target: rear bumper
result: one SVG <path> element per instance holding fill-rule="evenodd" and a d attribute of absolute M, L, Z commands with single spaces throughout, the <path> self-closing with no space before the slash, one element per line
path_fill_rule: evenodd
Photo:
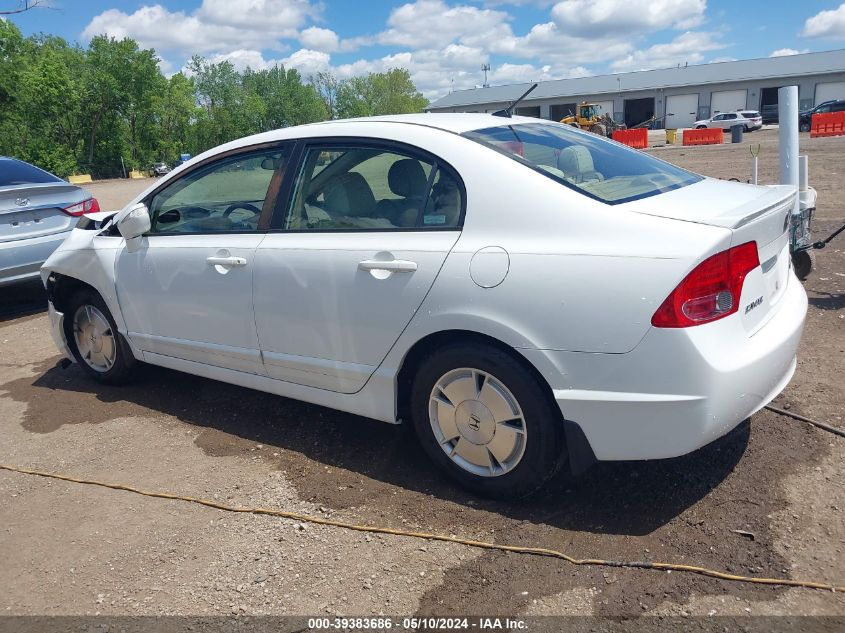
<path fill-rule="evenodd" d="M 554 389 L 554 396 L 565 418 L 579 424 L 597 460 L 632 460 L 670 458 L 691 452 L 724 435 L 773 399 L 790 381 L 796 366 L 795 356 L 801 337 L 808 301 L 801 285 L 792 274 L 779 311 L 753 336 L 748 337 L 737 324 L 725 319 L 707 325 L 683 329 L 652 328 L 637 348 L 626 354 L 567 354 L 556 361 L 565 373 L 564 377 L 574 383 L 573 388 Z"/>
<path fill-rule="evenodd" d="M 63 231 L 63 232 L 36 238 L 17 240 L 6 242 L 0 242 L 0 286 L 39 278 L 40 268 L 47 259 L 61 244 L 71 231 Z"/>

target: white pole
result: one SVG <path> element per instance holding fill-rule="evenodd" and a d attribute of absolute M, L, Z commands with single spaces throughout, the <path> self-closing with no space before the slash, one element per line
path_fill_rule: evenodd
<path fill-rule="evenodd" d="M 790 185 L 798 189 L 799 183 L 799 172 L 798 157 L 799 145 L 798 124 L 799 120 L 798 101 L 798 86 L 787 86 L 779 89 L 778 93 L 780 168 L 780 183 Z M 797 213 L 799 209 L 798 204 L 798 197 L 796 196 L 793 213 Z"/>
<path fill-rule="evenodd" d="M 752 184 L 757 185 L 758 183 L 758 158 L 755 154 L 752 158 Z"/>
<path fill-rule="evenodd" d="M 798 157 L 799 163 L 799 191 L 807 191 L 809 187 L 808 180 L 808 158 L 805 154 Z"/>

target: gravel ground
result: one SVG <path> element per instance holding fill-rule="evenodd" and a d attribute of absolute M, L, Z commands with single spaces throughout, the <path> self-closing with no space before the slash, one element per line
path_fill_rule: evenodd
<path fill-rule="evenodd" d="M 238 505 L 261 505 L 354 521 L 448 533 L 472 538 L 560 549 L 579 557 L 670 561 L 704 565 L 743 574 L 845 582 L 845 443 L 834 436 L 763 410 L 725 438 L 689 456 L 668 461 L 597 465 L 578 479 L 561 475 L 537 498 L 515 505 L 477 500 L 441 478 L 426 461 L 405 429 L 150 366 L 133 387 L 111 388 L 94 385 L 75 367 L 60 369 L 37 286 L 0 291 L 0 462 L 211 498 Z M 275 518 L 226 513 L 193 505 L 0 471 L 0 582 L 4 588 L 0 608 L 6 614 L 501 614 L 707 615 L 786 614 L 845 615 L 845 598 L 839 594 L 729 583 L 687 574 L 569 566 L 561 561 L 388 536 L 369 535 Z M 845 236 L 818 253 L 817 270 L 806 283 L 811 304 L 796 377 L 774 404 L 843 427 Z M 711 176 L 748 178 L 750 143 L 761 142 L 761 182 L 774 182 L 777 168 L 777 132 L 747 134 L 744 145 L 693 148 L 669 147 L 650 150 L 662 158 Z M 802 150 L 811 156 L 811 181 L 820 194 L 816 228 L 820 236 L 845 221 L 843 182 L 845 138 L 809 139 L 802 135 Z M 112 181 L 89 186 L 104 208 L 120 207 L 149 181 Z"/>

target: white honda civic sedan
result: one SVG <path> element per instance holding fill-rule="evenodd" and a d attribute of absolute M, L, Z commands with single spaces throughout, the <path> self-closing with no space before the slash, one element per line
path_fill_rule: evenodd
<path fill-rule="evenodd" d="M 56 344 L 86 372 L 104 383 L 125 382 L 140 361 L 391 422 L 409 421 L 430 458 L 468 488 L 493 496 L 518 497 L 536 490 L 564 463 L 576 473 L 597 460 L 638 460 L 677 457 L 719 438 L 774 398 L 792 378 L 807 305 L 806 295 L 791 269 L 788 240 L 789 216 L 797 191 L 785 186 L 756 186 L 705 178 L 603 138 L 558 123 L 480 114 L 425 114 L 329 122 L 273 131 L 235 141 L 204 153 L 164 176 L 119 212 L 87 215 L 42 269 Z"/>

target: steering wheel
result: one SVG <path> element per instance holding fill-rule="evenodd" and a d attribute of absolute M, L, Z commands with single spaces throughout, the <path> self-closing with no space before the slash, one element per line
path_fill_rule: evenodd
<path fill-rule="evenodd" d="M 254 205 L 244 202 L 238 202 L 232 204 L 223 212 L 222 217 L 227 218 L 232 214 L 232 212 L 238 209 L 243 209 L 249 211 L 254 215 L 260 215 L 262 211 Z"/>
<path fill-rule="evenodd" d="M 182 219 L 196 219 L 210 216 L 211 212 L 210 210 L 200 206 L 194 205 L 186 205 L 186 206 L 174 208 L 179 212 Z"/>

